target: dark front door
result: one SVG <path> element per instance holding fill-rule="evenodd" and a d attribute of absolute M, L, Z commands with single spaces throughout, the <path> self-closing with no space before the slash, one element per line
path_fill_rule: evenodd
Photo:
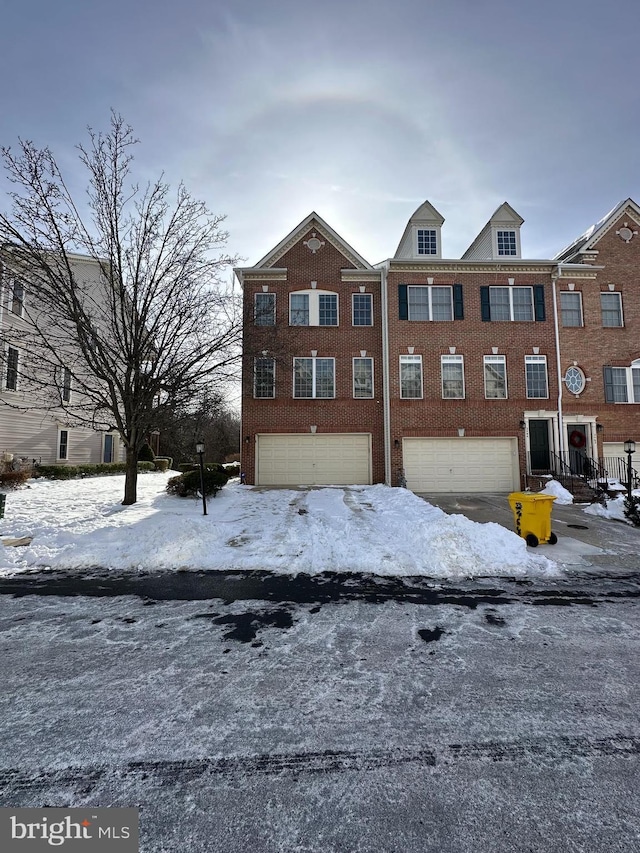
<path fill-rule="evenodd" d="M 586 426 L 583 424 L 568 424 L 567 429 L 569 456 L 569 462 L 572 473 L 580 476 L 585 472 L 585 462 L 587 455 L 587 439 Z"/>
<path fill-rule="evenodd" d="M 531 471 L 550 471 L 550 465 L 549 420 L 529 420 L 528 424 L 529 430 L 530 452 L 530 459 Z"/>

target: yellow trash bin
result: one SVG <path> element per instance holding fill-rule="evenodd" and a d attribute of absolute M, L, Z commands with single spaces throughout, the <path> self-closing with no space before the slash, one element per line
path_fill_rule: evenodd
<path fill-rule="evenodd" d="M 558 541 L 556 534 L 551 531 L 551 515 L 553 503 L 557 497 L 552 495 L 526 492 L 513 492 L 508 497 L 514 516 L 516 533 L 525 539 L 529 546 L 535 547 L 540 543 L 554 544 Z"/>

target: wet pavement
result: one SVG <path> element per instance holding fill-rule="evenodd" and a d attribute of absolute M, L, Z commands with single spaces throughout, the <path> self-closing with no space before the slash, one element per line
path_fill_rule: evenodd
<path fill-rule="evenodd" d="M 570 573 L 575 569 L 602 575 L 603 571 L 613 574 L 640 571 L 640 529 L 619 521 L 608 519 L 583 512 L 587 504 L 561 505 L 554 502 L 552 513 L 552 529 L 558 537 L 558 543 L 554 545 L 540 545 L 534 550 L 554 560 Z M 426 493 L 419 496 L 450 514 L 460 513 L 479 523 L 495 522 L 510 530 L 514 530 L 514 518 L 506 494 L 496 493 L 461 495 L 436 494 Z"/>

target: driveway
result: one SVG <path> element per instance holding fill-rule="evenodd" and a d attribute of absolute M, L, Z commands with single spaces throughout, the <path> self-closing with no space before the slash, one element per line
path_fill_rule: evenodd
<path fill-rule="evenodd" d="M 554 503 L 552 514 L 552 528 L 558 537 L 557 545 L 542 545 L 528 551 L 543 553 L 567 569 L 599 573 L 605 570 L 615 572 L 637 571 L 640 566 L 640 530 L 624 523 L 585 513 L 586 504 L 561 505 Z M 420 498 L 450 514 L 462 514 L 473 521 L 483 523 L 494 522 L 514 531 L 514 520 L 507 493 L 459 494 L 444 494 L 422 493 Z"/>

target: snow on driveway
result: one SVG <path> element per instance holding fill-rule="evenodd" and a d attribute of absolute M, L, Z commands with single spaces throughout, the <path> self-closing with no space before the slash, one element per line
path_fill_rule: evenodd
<path fill-rule="evenodd" d="M 139 478 L 139 502 L 132 507 L 121 507 L 124 475 L 68 481 L 31 481 L 29 488 L 8 494 L 5 520 L 0 525 L 2 537 L 34 537 L 29 547 L 0 549 L 0 573 L 9 574 L 38 567 L 67 568 L 101 567 L 116 570 L 266 570 L 286 574 L 315 574 L 325 571 L 366 572 L 381 575 L 420 575 L 438 577 L 553 575 L 561 572 L 553 561 L 527 550 L 524 540 L 496 523 L 480 524 L 459 515 L 447 515 L 407 490 L 380 485 L 289 490 L 283 489 L 264 490 L 231 482 L 208 505 L 208 515 L 203 517 L 201 501 L 168 496 L 164 490 L 168 478 L 176 472 L 143 474 Z"/>

